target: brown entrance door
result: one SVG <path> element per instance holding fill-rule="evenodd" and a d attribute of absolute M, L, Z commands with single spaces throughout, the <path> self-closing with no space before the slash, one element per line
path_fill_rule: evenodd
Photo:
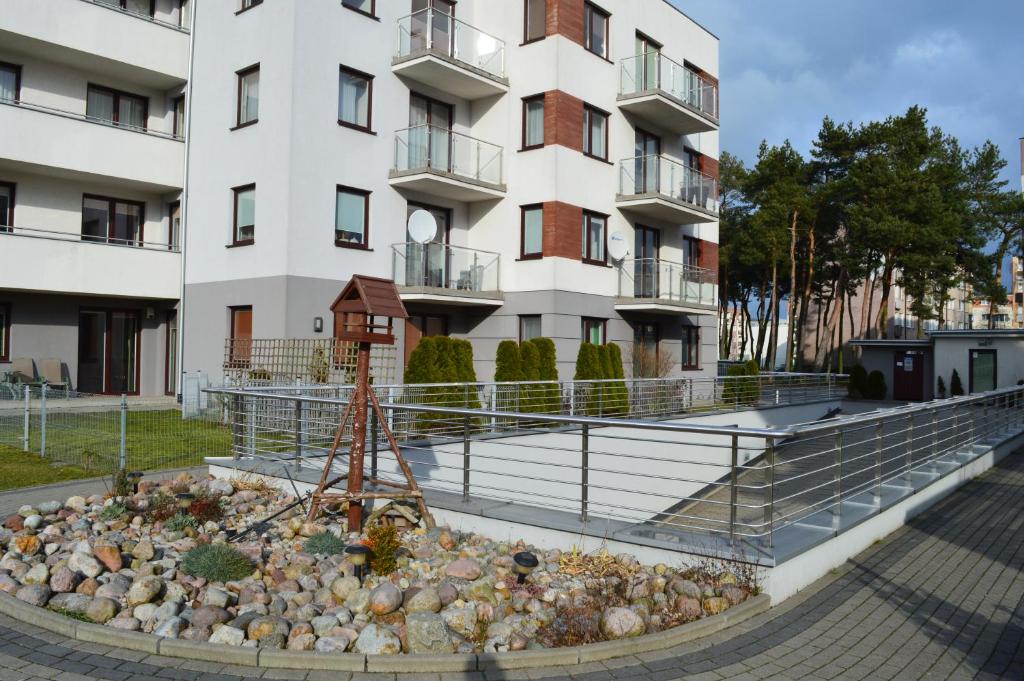
<path fill-rule="evenodd" d="M 893 399 L 899 401 L 922 401 L 924 397 L 924 354 L 919 351 L 899 351 L 895 353 L 893 379 Z"/>

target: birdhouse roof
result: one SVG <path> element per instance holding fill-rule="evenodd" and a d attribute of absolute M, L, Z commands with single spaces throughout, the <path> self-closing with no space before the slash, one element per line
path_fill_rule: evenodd
<path fill-rule="evenodd" d="M 332 312 L 362 312 L 369 315 L 404 319 L 409 317 L 399 295 L 397 288 L 392 280 L 362 275 L 353 275 L 349 282 L 331 306 Z"/>

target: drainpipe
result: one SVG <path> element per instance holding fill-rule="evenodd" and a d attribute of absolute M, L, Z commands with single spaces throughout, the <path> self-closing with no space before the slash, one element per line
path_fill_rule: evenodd
<path fill-rule="evenodd" d="M 192 103 L 195 44 L 196 19 L 201 0 L 192 0 L 192 7 L 189 44 L 189 59 L 186 90 L 185 150 L 183 188 L 181 201 L 182 219 L 180 238 L 181 263 L 178 312 L 177 317 L 178 337 L 177 360 L 176 370 L 178 374 L 175 387 L 176 397 L 181 400 L 185 370 L 184 354 L 186 329 L 185 316 L 185 296 L 186 254 L 189 229 L 189 191 Z"/>

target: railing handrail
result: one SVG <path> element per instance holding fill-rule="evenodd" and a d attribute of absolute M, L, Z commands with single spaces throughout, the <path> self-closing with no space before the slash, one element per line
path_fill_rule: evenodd
<path fill-rule="evenodd" d="M 709 268 L 704 268 L 694 265 L 682 263 L 661 258 L 637 258 L 626 258 L 621 262 L 626 263 L 645 263 L 649 262 L 659 266 L 666 265 L 673 269 L 679 269 L 685 271 L 690 271 L 700 273 L 716 274 L 716 271 Z"/>
<path fill-rule="evenodd" d="M 620 162 L 621 166 L 628 163 L 634 163 L 638 161 L 646 161 L 649 159 L 655 158 L 662 162 L 682 168 L 685 171 L 698 175 L 705 179 L 714 182 L 718 182 L 715 178 L 685 163 L 676 160 L 664 154 L 647 154 L 624 158 Z"/>
<path fill-rule="evenodd" d="M 483 145 L 492 147 L 500 152 L 503 152 L 503 146 L 462 133 L 450 128 L 431 124 L 419 124 L 396 130 L 396 136 L 400 133 L 407 132 L 423 128 L 427 129 L 429 135 L 433 129 L 440 132 L 454 137 L 463 138 Z"/>
<path fill-rule="evenodd" d="M 625 57 L 620 60 L 623 63 L 633 60 L 644 58 L 654 55 L 658 61 L 666 61 L 690 73 L 711 88 L 717 88 L 716 84 L 708 77 L 691 67 L 681 63 L 669 57 L 659 50 L 652 50 L 640 54 L 636 54 Z"/>
<path fill-rule="evenodd" d="M 402 247 L 419 246 L 424 246 L 442 248 L 445 250 L 459 251 L 474 254 L 478 253 L 486 255 L 495 256 L 496 259 L 500 257 L 500 253 L 460 246 L 456 245 L 430 242 L 423 244 L 416 242 L 397 242 L 390 247 L 398 253 Z"/>
<path fill-rule="evenodd" d="M 105 237 L 96 237 L 90 238 L 80 232 L 66 232 L 25 227 L 16 225 L 0 226 L 0 238 L 11 236 L 96 245 L 121 247 L 171 253 L 180 253 L 180 248 L 164 242 L 146 241 Z"/>
<path fill-rule="evenodd" d="M 183 33 L 189 34 L 191 29 L 159 19 L 152 16 L 136 12 L 98 0 L 82 0 L 89 4 L 114 11 L 135 18 Z"/>
<path fill-rule="evenodd" d="M 505 50 L 506 44 L 504 40 L 454 16 L 443 11 L 432 7 L 428 7 L 397 18 L 399 23 L 421 14 L 425 14 L 431 16 L 434 14 L 438 14 L 446 18 L 456 24 L 470 29 L 475 32 L 494 40 L 501 50 Z"/>
<path fill-rule="evenodd" d="M 29 110 L 106 127 L 170 140 L 178 142 L 184 142 L 184 137 L 146 127 L 142 128 L 136 126 L 109 122 L 84 114 L 27 102 L 23 100 L 15 100 L 0 98 L 0 104 Z M 90 2 L 93 0 L 84 0 Z"/>

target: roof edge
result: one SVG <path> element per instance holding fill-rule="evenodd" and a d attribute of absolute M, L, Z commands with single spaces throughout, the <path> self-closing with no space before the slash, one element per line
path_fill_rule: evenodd
<path fill-rule="evenodd" d="M 662 0 L 668 5 L 690 21 L 699 28 L 711 36 L 716 40 L 721 41 L 720 37 L 705 26 L 697 21 L 677 6 L 670 0 Z"/>

